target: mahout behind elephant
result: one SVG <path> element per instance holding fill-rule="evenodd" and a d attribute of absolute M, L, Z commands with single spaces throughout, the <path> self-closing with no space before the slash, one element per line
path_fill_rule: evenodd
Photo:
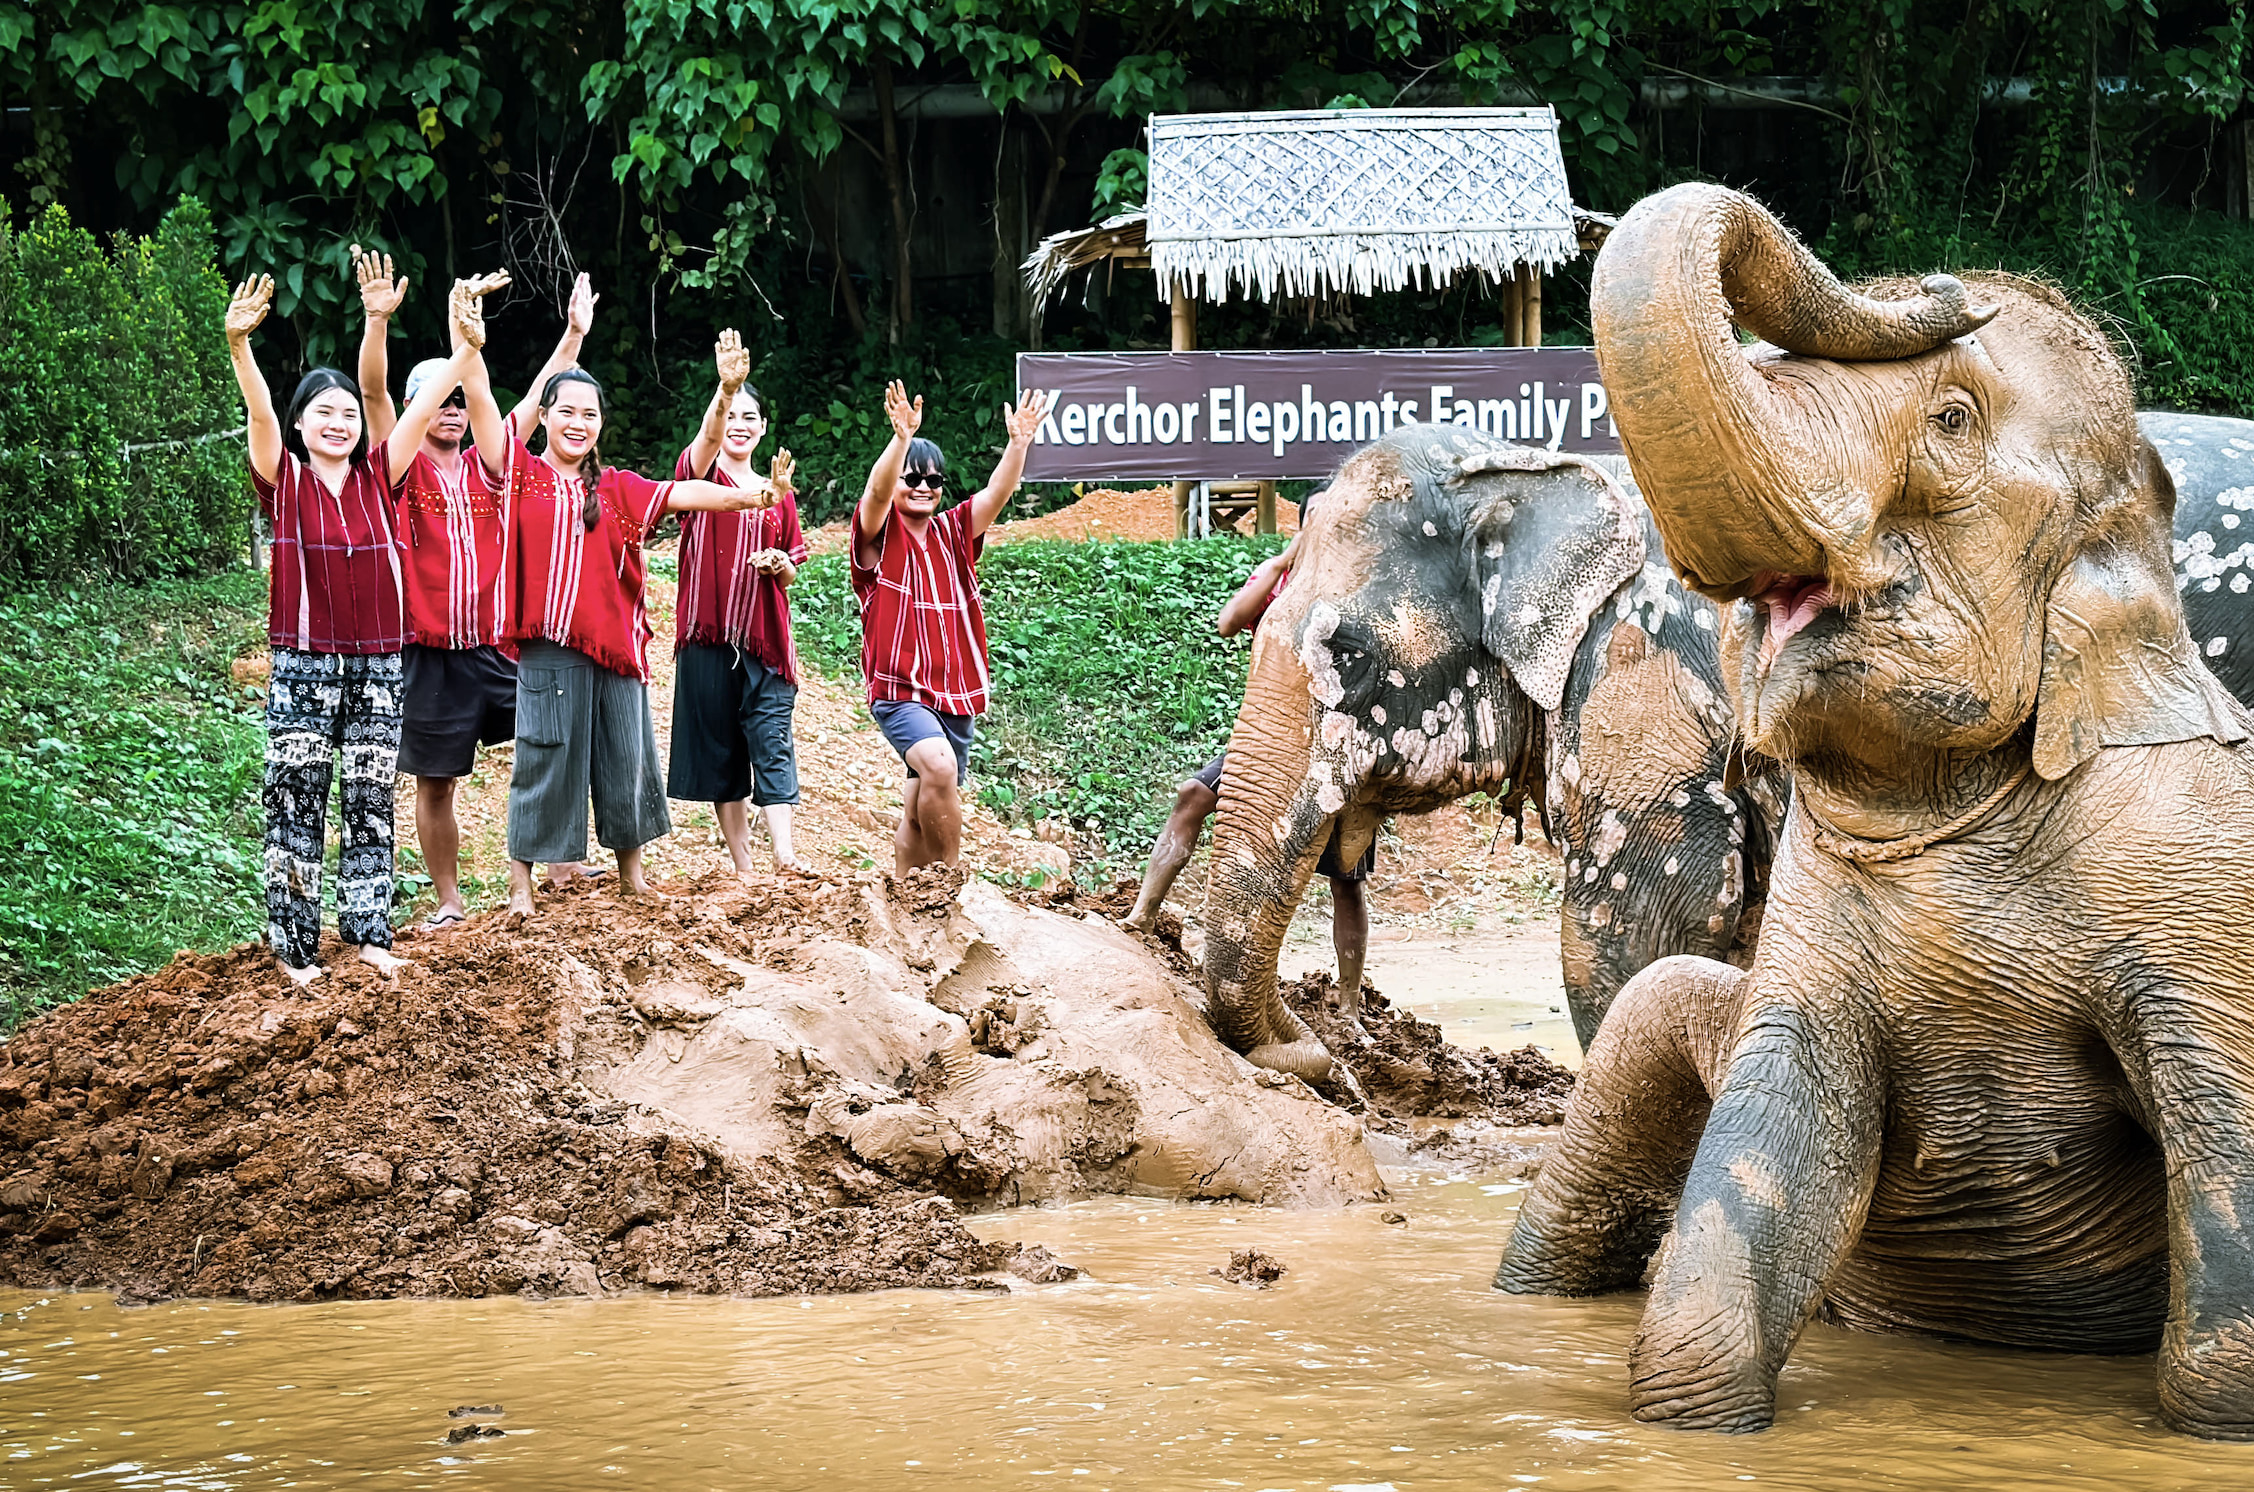
<path fill-rule="evenodd" d="M 1215 1027 L 1253 1062 L 1320 1080 L 1331 1057 L 1276 994 L 1276 956 L 1314 862 L 1336 828 L 1342 864 L 1360 857 L 1386 814 L 1423 812 L 1477 791 L 1504 796 L 1507 811 L 1533 802 L 1565 856 L 1562 923 L 1566 991 L 1578 1033 L 1588 1042 L 1615 990 L 1652 959 L 1676 953 L 1728 954 L 1766 858 L 1765 820 L 1751 792 L 1723 788 L 1732 729 L 1718 666 L 1714 607 L 1676 584 L 1634 485 L 1598 462 L 1509 444 L 1457 426 L 1407 425 L 1347 459 L 1295 546 L 1291 578 L 1261 624 L 1222 783 L 1208 889 L 1205 969 Z"/>
<path fill-rule="evenodd" d="M 1495 1282 L 1510 1291 L 1583 1294 L 1651 1283 L 1631 1362 L 1631 1412 L 1678 1426 L 1750 1431 L 1771 1423 L 1777 1374 L 1806 1320 L 2083 1352 L 2158 1350 L 2159 1405 L 2170 1424 L 2203 1436 L 2254 1439 L 2254 1132 L 2254 758 L 2248 719 L 2193 646 L 2171 568 L 2172 476 L 2134 418 L 2128 374 L 2102 333 L 2049 287 L 1999 274 L 1845 288 L 1764 210 L 1724 188 L 1683 185 L 1633 208 L 1599 256 L 1592 297 L 1600 361 L 1630 460 L 1679 575 L 1724 606 L 1723 664 L 1745 746 L 1792 768 L 1793 793 L 1750 971 L 1694 957 L 1652 964 L 1620 994 L 1570 1104 L 1564 1139 L 1522 1208 Z M 1741 349 L 1732 322 L 1763 340 Z"/>

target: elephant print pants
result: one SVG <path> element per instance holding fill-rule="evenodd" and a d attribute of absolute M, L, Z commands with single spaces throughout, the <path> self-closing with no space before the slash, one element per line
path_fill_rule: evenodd
<path fill-rule="evenodd" d="M 268 741 L 263 790 L 265 894 L 268 942 L 287 965 L 303 969 L 316 961 L 322 914 L 322 882 L 327 803 L 334 757 L 342 758 L 338 923 L 343 942 L 388 948 L 392 942 L 390 919 L 394 866 L 393 815 L 395 772 L 401 734 L 402 662 L 401 654 L 351 655 L 314 653 L 276 647 L 273 652 L 266 718 Z"/>

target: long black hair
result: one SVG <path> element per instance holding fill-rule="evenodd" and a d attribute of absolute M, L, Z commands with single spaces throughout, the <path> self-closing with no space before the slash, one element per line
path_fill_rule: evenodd
<path fill-rule="evenodd" d="M 944 476 L 946 468 L 946 458 L 938 443 L 928 438 L 917 436 L 909 440 L 902 464 L 902 472 L 917 471 L 932 471 Z"/>
<path fill-rule="evenodd" d="M 285 448 L 299 460 L 309 462 L 310 458 L 298 427 L 308 405 L 321 394 L 332 389 L 342 390 L 350 394 L 361 415 L 360 437 L 349 458 L 356 465 L 366 456 L 370 444 L 365 405 L 356 382 L 341 371 L 328 367 L 316 367 L 302 377 L 281 419 Z"/>
<path fill-rule="evenodd" d="M 580 475 L 584 489 L 582 516 L 585 529 L 591 531 L 599 520 L 600 508 L 597 490 L 603 471 L 598 435 L 582 462 Z M 548 410 L 554 406 L 561 384 L 572 381 L 585 383 L 594 391 L 599 415 L 605 414 L 603 393 L 599 381 L 584 369 L 573 366 L 551 376 L 541 392 L 539 406 L 543 424 Z"/>

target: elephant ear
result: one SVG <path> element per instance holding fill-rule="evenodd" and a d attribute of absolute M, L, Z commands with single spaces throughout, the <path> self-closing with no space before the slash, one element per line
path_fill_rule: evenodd
<path fill-rule="evenodd" d="M 1487 651 L 1505 665 L 1518 687 L 1546 712 L 1559 708 L 1571 662 L 1595 611 L 1644 566 L 1647 550 L 1636 506 L 1609 472 L 1582 457 L 1515 446 L 1483 450 L 1461 461 L 1455 480 L 1471 492 L 1467 530 L 1472 575 L 1482 613 L 1482 640 Z"/>
<path fill-rule="evenodd" d="M 2034 765 L 2043 778 L 2054 780 L 2074 770 L 2103 747 L 2158 744 L 2207 737 L 2228 743 L 2247 739 L 2246 717 L 2201 660 L 2186 630 L 2170 562 L 2175 489 L 2154 448 L 2140 440 L 2142 468 L 2138 484 L 2093 518 L 2090 532 L 2049 593 L 2036 713 Z"/>

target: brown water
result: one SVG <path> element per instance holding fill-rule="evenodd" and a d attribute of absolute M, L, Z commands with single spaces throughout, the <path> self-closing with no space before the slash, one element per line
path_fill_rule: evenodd
<path fill-rule="evenodd" d="M 1317 1215 L 1120 1200 L 988 1218 L 981 1231 L 1048 1244 L 1091 1278 L 994 1297 L 928 1293 L 755 1301 L 662 1298 L 267 1306 L 184 1302 L 122 1312 L 101 1296 L 0 1297 L 0 1487 L 332 1487 L 381 1477 L 392 1484 L 533 1487 L 910 1489 L 914 1487 L 1365 1489 L 1564 1487 L 2243 1488 L 2254 1476 L 2254 1449 L 2188 1441 L 2157 1424 L 2151 1359 L 2055 1358 L 1811 1328 L 1784 1379 L 1779 1427 L 1758 1437 L 1704 1437 L 1633 1425 L 1623 1414 L 1624 1358 L 1640 1300 L 1527 1300 L 1487 1288 L 1516 1188 L 1396 1173 L 1398 1227 L 1377 1206 Z M 1291 1273 L 1266 1292 L 1224 1284 L 1207 1270 L 1253 1244 L 1284 1259 Z M 448 1408 L 502 1404 L 503 1439 L 448 1445 Z"/>

